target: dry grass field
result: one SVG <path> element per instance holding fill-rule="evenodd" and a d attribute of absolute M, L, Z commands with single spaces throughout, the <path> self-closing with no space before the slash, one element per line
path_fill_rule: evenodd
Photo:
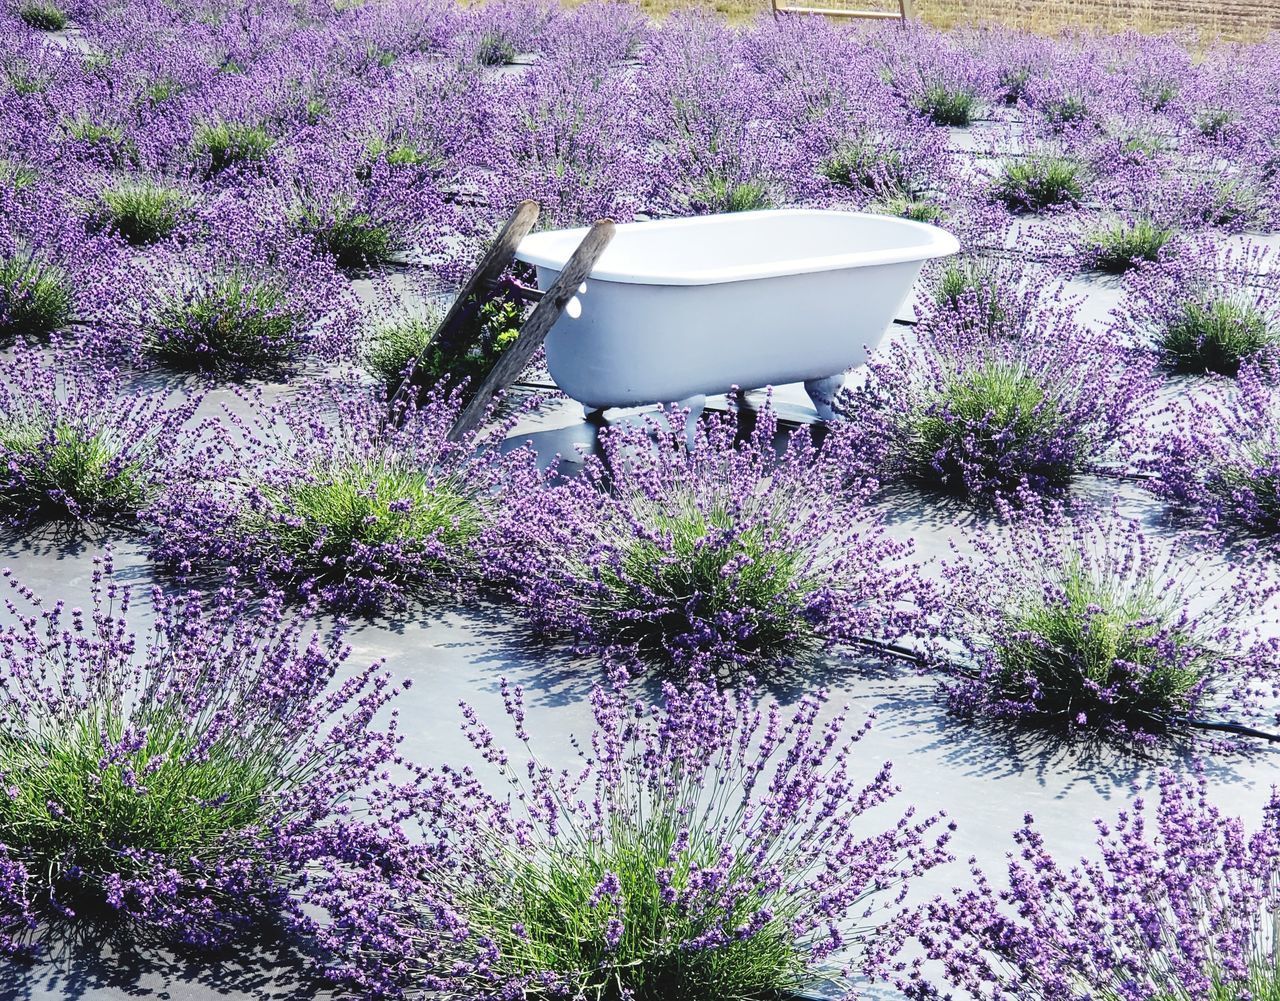
<path fill-rule="evenodd" d="M 1204 36 L 1233 40 L 1255 40 L 1280 29 L 1280 0 L 1068 0 L 914 0 L 915 14 L 927 23 L 942 27 L 987 23 L 1046 33 L 1077 29 L 1114 32 L 1130 29 L 1151 33 L 1182 29 L 1198 30 Z M 713 9 L 735 21 L 749 20 L 770 7 L 768 0 L 706 0 Z M 866 9 L 897 10 L 896 0 L 789 0 L 792 4 Z M 659 16 L 688 4 L 679 0 L 634 0 L 647 12 Z"/>

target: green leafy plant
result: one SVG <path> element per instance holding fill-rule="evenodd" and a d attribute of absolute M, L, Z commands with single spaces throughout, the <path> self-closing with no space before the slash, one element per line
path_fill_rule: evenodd
<path fill-rule="evenodd" d="M 293 304 L 285 286 L 278 280 L 233 272 L 213 278 L 191 290 L 175 293 L 163 299 L 144 327 L 146 351 L 164 363 L 179 369 L 209 371 L 235 376 L 276 368 L 293 358 L 303 338 L 303 318 Z"/>
<path fill-rule="evenodd" d="M 39 180 L 39 172 L 36 168 L 17 162 L 4 159 L 0 159 L 0 186 L 6 187 L 15 192 L 21 191 L 34 185 Z"/>
<path fill-rule="evenodd" d="M 1153 578 L 1108 579 L 1088 570 L 1078 560 L 1064 566 L 1061 579 L 1050 593 L 1032 593 L 1008 612 L 996 654 L 1001 669 L 995 683 L 1009 701 L 1034 703 L 1039 712 L 1069 719 L 1076 716 L 1119 718 L 1147 729 L 1160 728 L 1168 718 L 1185 715 L 1191 701 L 1211 671 L 1212 651 L 1197 646 L 1191 638 L 1176 628 L 1176 612 L 1163 600 L 1161 583 Z"/>
<path fill-rule="evenodd" d="M 1033 153 L 1021 158 L 1004 162 L 993 190 L 995 197 L 1013 212 L 1039 212 L 1051 207 L 1078 203 L 1083 196 L 1082 167 L 1077 160 L 1055 153 Z"/>
<path fill-rule="evenodd" d="M 870 210 L 878 213 L 925 223 L 937 223 L 947 215 L 945 209 L 935 201 L 924 196 L 916 197 L 902 191 L 893 191 L 887 193 L 869 206 Z"/>
<path fill-rule="evenodd" d="M 41 338 L 69 324 L 72 318 L 74 299 L 70 278 L 64 270 L 30 255 L 16 255 L 0 259 L 0 342 L 7 342 L 17 337 Z"/>
<path fill-rule="evenodd" d="M 773 207 L 774 200 L 769 187 L 765 182 L 756 180 L 734 181 L 724 175 L 714 174 L 698 188 L 694 198 L 695 203 L 711 212 L 726 213 L 761 210 Z"/>
<path fill-rule="evenodd" d="M 147 497 L 147 482 L 137 466 L 124 460 L 125 443 L 119 439 L 119 429 L 88 429 L 68 421 L 54 419 L 43 413 L 35 411 L 8 415 L 0 420 L 0 451 L 9 469 L 0 479 L 0 507 L 7 512 L 39 517 L 44 515 L 63 516 L 71 510 L 79 516 L 106 518 L 137 510 Z"/>
<path fill-rule="evenodd" d="M 927 85 L 912 101 L 917 110 L 935 124 L 943 126 L 962 127 L 969 126 L 977 114 L 979 103 L 976 91 L 968 87 L 950 87 L 943 83 L 935 82 Z"/>
<path fill-rule="evenodd" d="M 376 220 L 369 212 L 358 209 L 353 199 L 340 197 L 325 202 L 303 195 L 292 212 L 292 223 L 300 232 L 310 235 L 322 251 L 332 257 L 338 267 L 348 271 L 390 263 L 403 248 L 403 242 L 392 226 Z"/>
<path fill-rule="evenodd" d="M 189 213 L 193 203 L 192 198 L 180 189 L 144 179 L 117 182 L 102 192 L 98 218 L 102 224 L 115 230 L 128 242 L 135 245 L 149 244 L 168 237 Z"/>
<path fill-rule="evenodd" d="M 1177 370 L 1187 372 L 1213 372 L 1233 376 L 1238 372 L 1242 361 L 1280 342 L 1280 333 L 1272 319 L 1252 303 L 1237 297 L 1203 297 L 1184 301 L 1159 336 L 1159 345 Z"/>
<path fill-rule="evenodd" d="M 912 194 L 917 193 L 919 188 L 900 152 L 884 144 L 866 137 L 843 143 L 819 166 L 819 172 L 831 182 L 846 188 L 872 191 L 890 189 Z"/>
<path fill-rule="evenodd" d="M 245 515 L 244 533 L 269 539 L 274 558 L 281 557 L 290 572 L 323 585 L 331 580 L 340 584 L 353 569 L 354 554 L 382 551 L 384 557 L 378 561 L 383 580 L 404 587 L 434 571 L 456 573 L 455 564 L 483 528 L 485 517 L 480 505 L 460 481 L 435 475 L 393 455 L 333 463 L 314 470 L 311 476 L 282 486 L 264 485 L 259 509 Z M 384 558 L 391 551 L 398 553 L 398 560 Z"/>
<path fill-rule="evenodd" d="M 497 66 L 511 63 L 516 55 L 515 46 L 500 32 L 490 30 L 481 35 L 476 47 L 475 57 L 477 62 L 485 66 Z"/>
<path fill-rule="evenodd" d="M 1200 134 L 1207 138 L 1219 138 L 1238 118 L 1238 113 L 1233 110 L 1222 108 L 1206 108 L 1197 112 L 1194 119 L 1195 125 Z"/>
<path fill-rule="evenodd" d="M 262 126 L 250 123 L 218 121 L 199 123 L 194 130 L 191 148 L 192 156 L 203 165 L 206 177 L 211 177 L 234 165 L 247 165 L 260 163 L 266 160 L 274 145 L 274 140 Z"/>
<path fill-rule="evenodd" d="M 1053 126 L 1060 128 L 1064 126 L 1081 123 L 1088 118 L 1089 112 L 1086 102 L 1080 95 L 1068 94 L 1046 103 L 1042 110 L 1047 121 Z"/>
<path fill-rule="evenodd" d="M 364 366 L 390 392 L 395 393 L 411 363 L 413 384 L 421 389 L 428 389 L 445 380 L 455 384 L 466 378 L 474 389 L 503 351 L 517 340 L 524 311 L 518 304 L 499 298 L 486 301 L 472 321 L 479 326 L 465 355 L 449 364 L 440 350 L 431 345 L 444 311 L 406 312 L 387 318 L 371 326 L 364 354 Z"/>
<path fill-rule="evenodd" d="M 1111 274 L 1122 274 L 1141 262 L 1159 260 L 1176 231 L 1174 227 L 1158 223 L 1148 217 L 1140 217 L 1132 220 L 1120 219 L 1097 226 L 1086 234 L 1084 252 L 1089 265 L 1096 270 Z"/>
<path fill-rule="evenodd" d="M 68 20 L 66 13 L 51 0 L 22 0 L 18 7 L 18 15 L 25 24 L 34 29 L 44 31 L 59 31 L 66 27 Z"/>
<path fill-rule="evenodd" d="M 607 605 L 616 613 L 615 626 L 623 637 L 636 620 L 640 643 L 659 643 L 688 629 L 687 608 L 696 605 L 702 617 L 711 621 L 727 614 L 750 623 L 754 648 L 764 656 L 794 647 L 807 596 L 823 586 L 823 580 L 806 574 L 807 554 L 779 546 L 764 523 L 744 529 L 732 512 L 723 506 L 705 510 L 691 499 L 682 505 L 678 499 L 666 504 L 641 505 L 636 514 L 647 530 L 628 543 L 617 566 L 602 569 Z M 671 609 L 669 620 L 636 619 L 630 613 L 651 611 L 655 604 Z"/>

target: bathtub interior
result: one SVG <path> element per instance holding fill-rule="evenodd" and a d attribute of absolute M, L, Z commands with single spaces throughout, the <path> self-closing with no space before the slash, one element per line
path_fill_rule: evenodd
<path fill-rule="evenodd" d="M 958 247 L 954 238 L 936 227 L 881 215 L 827 211 L 784 210 L 744 213 L 618 225 L 616 234 L 590 274 L 597 279 L 628 283 L 685 285 L 735 281 L 933 257 L 953 253 Z M 517 256 L 524 261 L 550 269 L 559 269 L 573 252 L 587 230 L 579 229 L 537 233 L 523 240 Z"/>

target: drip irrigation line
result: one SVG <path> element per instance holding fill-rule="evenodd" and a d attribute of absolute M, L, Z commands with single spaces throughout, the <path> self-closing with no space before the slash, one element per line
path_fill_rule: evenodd
<path fill-rule="evenodd" d="M 1242 724 L 1226 722 L 1218 722 L 1188 718 L 1183 722 L 1192 728 L 1227 733 L 1259 739 L 1274 743 L 1280 743 L 1280 734 L 1272 733 Z"/>

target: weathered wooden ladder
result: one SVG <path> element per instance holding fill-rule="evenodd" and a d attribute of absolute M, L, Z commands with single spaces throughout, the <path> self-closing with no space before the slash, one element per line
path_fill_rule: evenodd
<path fill-rule="evenodd" d="M 551 287 L 544 292 L 520 287 L 519 297 L 537 304 L 520 328 L 517 340 L 501 353 L 484 378 L 475 387 L 450 432 L 449 439 L 456 442 L 481 424 L 495 397 L 509 388 L 526 368 L 571 299 L 576 294 L 613 237 L 616 225 L 610 219 L 598 220 L 585 235 Z M 469 322 L 499 288 L 499 280 L 513 260 L 519 243 L 537 224 L 541 207 L 533 200 L 521 201 L 463 286 L 431 340 L 416 361 L 420 365 L 428 350 L 439 351 L 443 368 L 465 357 L 480 333 L 478 324 Z M 412 370 L 393 396 L 393 401 L 403 397 L 415 380 Z"/>

